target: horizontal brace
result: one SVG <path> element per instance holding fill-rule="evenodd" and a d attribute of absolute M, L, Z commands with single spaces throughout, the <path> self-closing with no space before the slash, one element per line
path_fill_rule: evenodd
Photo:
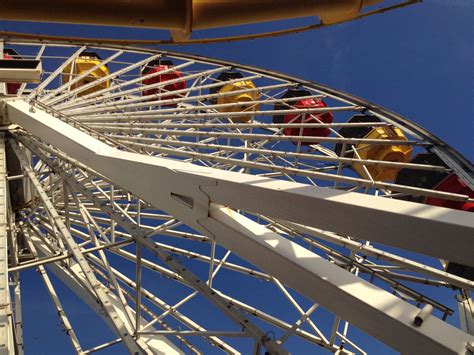
<path fill-rule="evenodd" d="M 162 335 L 167 336 L 171 335 L 192 336 L 202 336 L 207 337 L 211 336 L 228 337 L 251 337 L 250 335 L 244 332 L 240 332 L 210 331 L 148 331 L 142 331 L 137 334 L 152 335 Z"/>
<path fill-rule="evenodd" d="M 34 267 L 42 266 L 50 263 L 54 263 L 60 261 L 73 257 L 73 253 L 69 253 L 66 255 L 62 255 L 43 258 L 29 262 L 24 263 L 14 267 L 11 267 L 7 270 L 10 272 L 19 271 Z M 124 240 L 119 242 L 111 243 L 107 244 L 82 250 L 82 254 L 84 255 L 95 252 L 101 250 L 125 245 L 135 243 L 135 240 Z"/>

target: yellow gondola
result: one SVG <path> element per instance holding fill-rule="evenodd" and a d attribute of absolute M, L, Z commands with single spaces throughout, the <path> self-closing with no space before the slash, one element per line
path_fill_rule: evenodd
<path fill-rule="evenodd" d="M 411 160 L 412 154 L 412 147 L 409 145 L 396 145 L 378 144 L 362 142 L 353 146 L 362 160 L 374 160 L 392 162 L 400 162 L 407 163 Z M 406 141 L 407 139 L 401 130 L 396 127 L 383 126 L 379 127 L 346 127 L 339 130 L 339 134 L 346 138 L 358 138 L 376 140 L 389 140 Z M 400 168 L 375 165 L 367 165 L 366 167 L 369 173 L 374 180 L 383 181 L 391 181 L 395 180 Z M 356 115 L 349 120 L 349 123 L 380 122 L 378 118 L 372 116 Z M 342 153 L 342 144 L 337 144 L 335 150 L 338 155 L 348 157 L 355 157 L 353 151 L 349 149 L 349 153 Z M 363 164 L 354 163 L 353 168 L 358 175 L 362 177 L 366 177 Z"/>
<path fill-rule="evenodd" d="M 217 108 L 218 112 L 226 112 L 230 113 L 235 112 L 249 112 L 249 115 L 239 116 L 231 116 L 230 118 L 233 123 L 244 123 L 250 121 L 253 116 L 253 112 L 258 110 L 259 106 L 256 104 L 251 104 L 252 101 L 257 101 L 260 96 L 254 83 L 249 80 L 243 80 L 241 81 L 234 81 L 216 88 L 212 88 L 210 92 L 212 94 L 221 94 L 219 97 L 213 98 L 212 102 L 217 105 L 223 105 L 230 104 L 230 105 Z M 243 78 L 243 75 L 239 72 L 227 71 L 218 76 L 217 80 L 223 82 Z M 232 95 L 233 91 L 236 94 Z"/>
<path fill-rule="evenodd" d="M 62 74 L 63 83 L 67 83 L 78 76 L 90 71 L 87 75 L 71 85 L 70 89 L 73 90 L 94 82 L 109 75 L 109 68 L 105 65 L 99 66 L 101 62 L 101 59 L 99 55 L 93 52 L 84 52 L 74 60 L 73 63 L 65 67 Z M 78 92 L 78 96 L 83 96 L 108 88 L 110 85 L 110 80 L 104 80 L 106 81 L 101 81 L 87 89 Z M 95 70 L 91 71 L 93 68 L 97 68 Z"/>

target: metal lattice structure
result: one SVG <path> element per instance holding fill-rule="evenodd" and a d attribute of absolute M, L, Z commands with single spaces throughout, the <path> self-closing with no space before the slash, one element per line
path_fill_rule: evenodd
<path fill-rule="evenodd" d="M 474 266 L 472 247 L 474 223 L 469 212 L 440 207 L 428 201 L 437 201 L 466 206 L 474 202 L 473 195 L 375 177 L 384 173 L 421 177 L 426 173 L 453 176 L 474 189 L 473 166 L 454 150 L 422 128 L 395 113 L 361 99 L 324 86 L 256 68 L 194 56 L 139 48 L 15 42 L 4 44 L 26 59 L 41 60 L 43 69 L 39 83 L 3 84 L 3 130 L 1 142 L 1 286 L 2 308 L 0 342 L 4 353 L 23 353 L 20 271 L 36 267 L 76 353 L 90 353 L 113 346 L 123 346 L 132 353 L 207 353 L 211 346 L 225 353 L 289 353 L 300 340 L 334 353 L 366 353 L 351 336 L 351 328 L 356 327 L 403 353 L 468 353 L 472 335 L 472 278 L 452 272 L 447 265 L 459 265 L 468 270 Z M 101 317 L 118 336 L 85 350 L 49 275 L 54 274 Z M 368 153 L 373 147 L 433 156 L 436 163 L 375 159 Z M 456 295 L 460 310 L 452 309 L 430 294 L 434 291 Z M 191 310 L 193 302 L 220 314 L 218 324 Z M 143 281 L 143 272 L 156 274 L 156 283 L 167 289 L 161 293 L 146 288 Z M 395 136 L 349 135 L 350 129 L 400 133 Z M 267 300 L 280 298 L 293 313 L 289 317 Z M 299 93 L 298 100 L 313 100 L 309 106 L 301 106 L 293 96 L 284 97 L 291 89 Z M 444 320 L 462 314 L 461 330 Z M 154 71 L 144 70 L 166 60 L 172 64 Z M 224 80 L 221 73 L 240 73 Z M 371 117 L 367 120 L 350 120 L 355 116 Z"/>

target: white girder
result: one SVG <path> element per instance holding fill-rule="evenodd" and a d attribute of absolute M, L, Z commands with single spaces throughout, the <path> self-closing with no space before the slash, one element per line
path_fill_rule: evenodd
<path fill-rule="evenodd" d="M 118 71 L 115 71 L 105 76 L 99 78 L 96 81 L 79 86 L 74 89 L 63 94 L 51 100 L 51 102 L 55 102 L 72 96 L 75 94 L 82 92 L 108 80 L 118 77 L 120 75 L 136 68 L 138 68 L 152 60 L 157 59 L 162 55 L 156 55 L 147 58 L 141 61 L 131 64 L 125 68 Z M 89 96 L 84 96 L 85 99 Z M 32 98 L 31 94 L 29 98 Z"/>
<path fill-rule="evenodd" d="M 107 212 L 113 219 L 117 221 L 120 226 L 126 230 L 131 232 L 136 239 L 143 240 L 143 242 L 150 250 L 154 250 L 164 262 L 169 264 L 169 265 L 178 272 L 170 277 L 180 279 L 187 284 L 196 285 L 192 280 L 196 277 L 182 271 L 181 267 L 174 267 L 168 260 L 168 254 L 163 254 L 163 252 L 157 252 L 164 247 L 159 243 L 153 243 L 143 238 L 143 235 L 148 235 L 147 231 L 137 227 L 123 215 L 116 212 L 115 213 L 113 208 L 108 205 L 103 205 L 103 200 L 99 200 L 93 193 L 83 187 L 81 182 L 76 181 L 75 177 L 68 176 L 61 168 L 54 165 L 55 163 L 51 161 L 41 153 L 39 153 L 39 157 L 50 164 L 53 170 L 59 175 L 65 178 L 68 184 L 72 186 L 75 191 L 82 192 L 83 196 L 87 197 L 88 201 L 93 201 L 96 206 L 102 206 L 103 212 Z M 339 350 L 337 346 L 333 344 L 331 345 L 320 338 L 318 344 L 333 351 Z M 248 319 L 243 323 L 239 323 L 247 330 L 254 326 L 252 324 Z M 218 346 L 228 352 L 234 353 L 236 351 L 224 346 L 228 344 L 217 343 Z M 209 289 L 214 299 L 217 295 L 224 297 L 221 293 L 214 289 Z M 274 349 L 269 352 L 272 354 L 280 354 L 282 353 L 278 348 Z M 225 300 L 229 301 L 227 306 L 234 305 L 237 301 L 230 299 Z M 352 354 L 346 350 L 340 350 L 340 354 Z M 153 263 L 153 271 L 157 271 L 159 266 Z M 220 267 L 221 263 L 220 261 L 213 274 L 214 275 Z M 287 325 L 283 325 L 284 329 L 290 330 L 291 326 Z M 88 255 L 89 258 L 99 260 L 98 258 L 92 255 Z M 150 262 L 143 260 L 141 260 L 144 266 Z M 200 283 L 198 287 L 202 291 L 203 283 Z M 249 313 L 255 316 L 256 309 Z M 197 294 L 197 290 L 190 295 L 192 297 Z M 263 342 L 263 345 L 268 348 L 267 342 Z M 282 327 L 282 323 L 276 323 L 277 326 Z M 214 343 L 220 339 L 211 339 Z M 263 336 L 264 332 L 260 332 L 259 337 Z M 132 235 L 128 235 L 128 239 L 132 237 Z M 146 298 L 150 298 L 149 292 Z M 314 341 L 314 336 L 310 339 Z M 304 333 L 306 337 L 309 334 Z M 43 223 L 42 227 L 46 227 Z M 240 304 L 238 308 L 242 308 Z M 130 279 L 126 282 L 129 283 Z M 185 298 L 189 299 L 190 297 Z"/>
<path fill-rule="evenodd" d="M 74 158 L 112 179 L 116 184 L 153 203 L 192 227 L 199 228 L 201 219 L 207 218 L 209 211 L 209 202 L 244 210 L 327 230 L 357 238 L 378 242 L 467 265 L 474 266 L 472 251 L 465 245 L 470 245 L 474 239 L 474 221 L 469 213 L 414 203 L 322 188 L 268 178 L 202 167 L 180 161 L 120 151 L 105 144 L 37 108 L 32 109 L 29 104 L 21 100 L 6 101 L 8 118 L 41 139 L 55 146 Z M 150 191 L 150 186 L 156 186 L 158 182 L 160 188 Z"/>
<path fill-rule="evenodd" d="M 11 212 L 7 214 L 9 234 L 8 235 L 9 259 L 9 266 L 8 270 L 10 277 L 10 284 L 12 291 L 10 295 L 12 299 L 13 326 L 17 355 L 24 355 L 23 321 L 22 298 L 22 291 L 19 272 L 12 271 L 12 268 L 18 265 L 19 261 L 19 256 L 18 229 L 15 224 L 15 215 Z M 11 201 L 9 205 L 11 206 Z"/>
<path fill-rule="evenodd" d="M 440 280 L 444 280 L 461 288 L 470 289 L 474 289 L 474 282 L 458 276 L 409 259 L 377 248 L 373 246 L 345 237 L 340 236 L 334 233 L 289 222 L 284 222 L 286 226 L 290 227 L 294 230 L 303 233 L 309 234 L 321 239 L 328 241 L 365 255 L 372 256 L 379 260 L 384 260 L 414 271 L 418 271 L 428 275 L 430 275 Z"/>
<path fill-rule="evenodd" d="M 59 93 L 63 90 L 71 88 L 74 84 L 78 83 L 81 79 L 85 78 L 96 70 L 110 62 L 119 56 L 123 54 L 123 51 L 118 51 L 106 59 L 100 62 L 94 66 L 79 75 L 76 76 L 68 81 L 62 85 L 53 90 L 43 97 L 42 96 L 42 100 L 45 101 Z"/>
<path fill-rule="evenodd" d="M 65 61 L 53 72 L 43 81 L 35 88 L 35 90 L 28 95 L 28 98 L 32 98 L 39 94 L 57 77 L 61 74 L 64 68 L 65 68 L 77 58 L 86 48 L 87 47 L 83 46 L 76 50 L 76 52 Z"/>
<path fill-rule="evenodd" d="M 69 338 L 76 352 L 80 353 L 82 350 L 80 343 L 77 337 L 76 333 L 71 324 L 65 312 L 58 296 L 57 295 L 53 285 L 47 273 L 44 265 L 39 265 L 37 270 L 40 274 L 42 279 L 55 307 L 57 312 L 65 331 Z M 22 233 L 26 237 L 25 240 L 32 254 L 35 258 L 39 257 L 35 246 L 31 237 L 30 239 L 28 229 L 24 228 L 24 224 L 21 224 Z"/>
<path fill-rule="evenodd" d="M 460 314 L 460 323 L 461 329 L 470 334 L 474 336 L 474 304 L 470 294 L 468 291 L 462 291 L 461 294 L 456 296 L 456 300 L 458 305 L 458 309 Z"/>
<path fill-rule="evenodd" d="M 353 228 L 362 238 L 376 240 L 427 253 L 470 264 L 468 257 L 469 251 L 462 252 L 472 239 L 473 222 L 463 213 L 448 210 L 351 193 L 344 193 L 292 183 L 209 169 L 182 162 L 124 152 L 108 146 L 38 109 L 30 111 L 30 106 L 23 101 L 7 102 L 9 119 L 21 125 L 33 134 L 111 179 L 121 186 L 173 215 L 189 225 L 208 234 L 218 242 L 281 280 L 301 293 L 397 349 L 405 352 L 464 353 L 467 342 L 474 340 L 469 335 L 433 317 L 429 317 L 422 327 L 416 328 L 412 322 L 419 309 L 330 263 L 245 217 L 219 204 L 226 205 L 310 225 L 328 228 L 343 233 L 349 233 L 348 228 Z M 330 216 L 336 208 L 352 214 L 355 219 L 343 226 L 338 214 Z M 445 241 L 445 234 L 458 233 L 456 240 Z M 456 244 L 458 249 L 448 248 L 448 244 Z M 151 188 L 158 182 L 159 188 Z M 315 222 L 314 216 L 322 217 Z"/>
<path fill-rule="evenodd" d="M 104 316 L 97 299 L 88 290 L 83 287 L 87 282 L 78 264 L 74 263 L 66 268 L 57 263 L 47 264 L 47 268 L 86 303 L 90 308 L 103 317 L 106 322 L 110 323 L 110 319 Z M 185 353 L 176 346 L 164 336 L 157 336 L 143 335 L 138 342 L 149 354 L 161 354 L 165 355 L 172 354 L 183 354 Z M 109 298 L 118 315 L 124 322 L 127 326 L 126 317 L 122 305 L 118 297 L 114 294 L 108 291 Z M 44 257 L 51 256 L 51 253 L 47 247 L 40 238 L 34 236 L 30 236 L 32 241 L 37 249 L 40 255 Z M 108 290 L 106 286 L 100 283 L 100 287 L 105 291 Z M 141 320 L 142 327 L 148 323 L 143 319 Z M 112 329 L 113 324 L 109 324 Z M 134 332 L 130 328 L 129 331 Z"/>
<path fill-rule="evenodd" d="M 141 340 L 137 340 L 132 337 L 135 330 L 127 321 L 127 310 L 117 296 L 109 291 L 96 277 L 87 261 L 84 257 L 79 247 L 72 237 L 69 231 L 65 226 L 34 173 L 16 142 L 12 142 L 12 147 L 16 154 L 25 172 L 34 186 L 40 198 L 52 219 L 58 230 L 74 257 L 75 261 L 69 263 L 68 270 L 73 274 L 75 279 L 80 281 L 81 288 L 76 288 L 67 282 L 67 278 L 62 278 L 56 271 L 61 269 L 57 263 L 48 265 L 58 267 L 52 271 L 77 293 L 82 289 L 81 298 L 85 300 L 86 294 L 90 297 L 87 303 L 99 314 L 104 314 L 107 322 L 114 331 L 120 336 L 130 352 L 134 354 L 146 353 L 144 354 L 160 353 L 164 348 L 168 351 L 162 354 L 182 354 L 182 352 L 167 339 L 161 338 L 154 339 L 145 337 Z M 46 257 L 53 256 L 48 249 L 33 241 L 41 255 Z"/>
<path fill-rule="evenodd" d="M 133 221 L 114 210 L 114 207 L 107 206 L 100 200 L 73 178 L 65 176 L 65 172 L 57 171 L 70 185 L 76 192 L 80 192 L 96 205 L 101 206 L 104 211 L 110 215 L 113 220 L 126 231 L 131 234 L 136 240 L 155 254 L 160 259 L 183 278 L 184 281 L 199 292 L 224 313 L 251 336 L 254 337 L 256 342 L 261 344 L 267 348 L 270 353 L 276 355 L 283 355 L 288 354 L 281 346 L 267 336 L 264 332 L 238 311 L 232 307 L 232 304 L 222 298 L 210 287 L 199 279 L 199 277 L 186 268 L 177 260 L 172 256 L 166 252 L 162 251 L 160 247 L 148 239 L 148 235 L 146 231 L 138 227 Z"/>
<path fill-rule="evenodd" d="M 233 251 L 261 269 L 275 276 L 297 291 L 337 314 L 346 320 L 401 352 L 415 354 L 428 353 L 432 354 L 465 353 L 467 341 L 474 341 L 473 337 L 451 326 L 435 317 L 429 317 L 422 327 L 414 327 L 413 321 L 419 309 L 337 266 L 328 262 L 316 254 L 252 221 L 229 208 L 212 204 L 209 218 L 203 223 L 205 227 L 213 232 L 218 243 Z"/>
<path fill-rule="evenodd" d="M 7 235 L 7 211 L 8 207 L 7 180 L 7 172 L 5 152 L 5 143 L 3 131 L 0 135 L 0 354 L 10 354 L 14 352 L 13 331 L 12 327 L 11 308 L 8 279 L 8 258 Z"/>

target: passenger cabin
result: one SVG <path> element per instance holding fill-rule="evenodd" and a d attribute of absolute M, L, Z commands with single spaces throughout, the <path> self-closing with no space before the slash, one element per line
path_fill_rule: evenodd
<path fill-rule="evenodd" d="M 447 172 L 420 170 L 405 168 L 398 172 L 395 182 L 398 185 L 403 185 L 426 189 L 431 189 L 448 176 Z M 439 166 L 447 167 L 442 160 L 435 154 L 429 153 L 421 153 L 416 155 L 410 163 L 413 164 Z M 424 203 L 426 197 L 422 196 L 407 195 L 403 194 L 402 196 L 395 198 L 413 202 Z"/>
<path fill-rule="evenodd" d="M 457 194 L 466 195 L 470 197 L 474 197 L 474 193 L 456 174 L 452 174 L 445 172 L 426 170 L 415 170 L 406 168 L 401 170 L 397 175 L 396 184 L 409 186 Z M 397 199 L 400 199 L 459 210 L 465 211 L 474 212 L 474 203 L 462 201 L 447 200 L 434 197 L 402 196 Z M 410 163 L 415 164 L 442 166 L 447 167 L 445 163 L 435 154 L 431 153 L 423 153 L 416 156 Z"/>
<path fill-rule="evenodd" d="M 474 198 L 474 192 L 470 189 L 468 185 L 461 180 L 456 174 L 450 174 L 444 179 L 435 186 L 434 185 L 433 190 L 451 193 L 456 194 L 466 195 L 470 197 L 470 198 Z M 469 212 L 474 212 L 474 203 L 470 202 L 460 201 L 446 200 L 435 197 L 427 197 L 425 203 L 429 205 L 437 206 L 459 210 Z"/>
<path fill-rule="evenodd" d="M 411 186 L 420 188 L 452 193 L 466 195 L 473 199 L 474 193 L 457 175 L 444 172 L 424 170 L 402 169 L 399 173 L 396 180 L 396 184 Z M 423 203 L 429 205 L 442 207 L 469 212 L 474 212 L 474 203 L 466 201 L 456 201 L 443 199 L 436 197 L 414 196 L 409 195 L 396 198 L 410 201 Z M 446 272 L 474 281 L 474 268 L 453 262 L 447 261 L 446 266 Z M 417 164 L 441 166 L 446 167 L 445 163 L 435 154 L 431 153 L 418 154 L 410 163 Z"/>
<path fill-rule="evenodd" d="M 215 108 L 217 111 L 231 113 L 241 113 L 248 112 L 248 115 L 230 116 L 230 120 L 235 123 L 245 123 L 251 120 L 254 115 L 254 111 L 258 111 L 259 105 L 251 102 L 257 101 L 260 96 L 254 83 L 249 80 L 238 80 L 244 78 L 242 73 L 235 71 L 225 71 L 216 78 L 216 82 L 222 82 L 222 85 L 210 88 L 210 94 L 216 96 L 210 99 L 213 105 L 223 105 Z"/>
<path fill-rule="evenodd" d="M 141 94 L 144 96 L 148 96 L 170 92 L 170 95 L 159 96 L 157 99 L 162 100 L 170 100 L 180 98 L 181 94 L 174 94 L 172 93 L 186 88 L 186 81 L 182 80 L 183 74 L 178 70 L 174 69 L 174 63 L 170 60 L 158 59 L 150 62 L 142 69 L 141 74 L 144 78 L 142 82 L 144 86 L 153 86 L 149 88 L 145 87 Z M 175 103 L 169 103 L 164 106 L 175 106 Z"/>
<path fill-rule="evenodd" d="M 456 174 L 450 174 L 433 188 L 434 190 L 439 191 L 465 195 L 469 196 L 470 198 L 474 198 L 474 191 L 469 188 Z M 474 212 L 474 203 L 466 201 L 457 201 L 441 199 L 436 197 L 426 197 L 425 203 L 429 205 L 443 207 L 468 212 Z M 464 265 L 449 261 L 446 265 L 446 271 L 461 277 L 474 281 L 474 268 L 470 266 Z"/>
<path fill-rule="evenodd" d="M 391 145 L 368 143 L 361 142 L 356 144 L 347 144 L 344 153 L 342 143 L 336 144 L 335 151 L 339 156 L 353 158 L 355 155 L 352 145 L 357 152 L 360 158 L 364 160 L 374 160 L 392 162 L 399 162 L 406 163 L 410 161 L 412 154 L 412 147 L 408 145 Z M 396 127 L 386 126 L 375 127 L 369 126 L 356 126 L 352 127 L 344 127 L 339 130 L 339 134 L 345 138 L 373 139 L 380 140 L 384 139 L 391 140 L 407 141 L 406 137 L 400 129 Z M 395 180 L 401 168 L 376 165 L 365 165 L 372 178 L 379 181 L 391 181 Z M 366 115 L 354 115 L 347 123 L 377 123 L 381 122 L 377 117 Z M 353 168 L 356 173 L 362 177 L 366 177 L 363 165 L 358 163 L 353 163 Z"/>
<path fill-rule="evenodd" d="M 97 53 L 86 51 L 80 54 L 73 62 L 73 63 L 65 67 L 62 74 L 63 83 L 67 83 L 84 74 L 88 73 L 87 75 L 75 82 L 70 86 L 70 90 L 74 90 L 87 85 L 91 85 L 87 89 L 78 91 L 78 96 L 83 96 L 97 92 L 110 87 L 110 80 L 99 80 L 106 77 L 110 74 L 108 67 L 105 65 L 100 65 L 102 59 Z M 95 85 L 92 83 L 97 82 Z"/>
<path fill-rule="evenodd" d="M 274 110 L 280 110 L 303 109 L 323 109 L 327 107 L 326 103 L 322 99 L 313 97 L 314 95 L 310 92 L 306 90 L 302 90 L 290 89 L 280 98 L 285 100 L 284 101 L 275 105 Z M 333 114 L 329 112 L 320 113 L 316 112 L 312 112 L 308 113 L 296 113 L 277 115 L 273 115 L 273 123 L 278 124 L 299 124 L 303 123 L 318 124 L 325 123 L 329 124 L 333 122 Z M 301 145 L 309 145 L 318 143 L 317 137 L 327 137 L 330 133 L 330 129 L 323 127 L 285 127 L 282 131 L 285 136 L 294 136 L 315 137 L 315 140 L 307 141 L 301 141 Z M 296 140 L 292 143 L 297 144 L 300 142 Z M 294 99 L 295 100 L 288 100 L 286 99 Z"/>

